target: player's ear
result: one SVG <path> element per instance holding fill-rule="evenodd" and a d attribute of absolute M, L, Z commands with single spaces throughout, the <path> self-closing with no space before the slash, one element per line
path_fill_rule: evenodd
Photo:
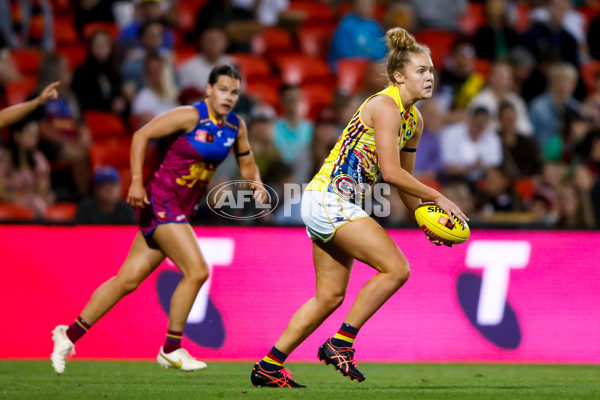
<path fill-rule="evenodd" d="M 213 91 L 213 84 L 212 86 L 209 82 L 206 87 L 206 88 L 205 92 L 207 96 L 211 96 L 211 95 Z"/>
<path fill-rule="evenodd" d="M 394 80 L 395 80 L 397 84 L 404 84 L 405 80 L 405 78 L 403 74 L 400 71 L 396 70 L 393 74 Z"/>

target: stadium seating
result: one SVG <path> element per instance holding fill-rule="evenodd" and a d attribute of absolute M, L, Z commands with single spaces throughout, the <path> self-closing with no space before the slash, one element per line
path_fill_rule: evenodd
<path fill-rule="evenodd" d="M 97 31 L 104 31 L 109 33 L 113 39 L 117 39 L 119 32 L 119 28 L 116 24 L 108 22 L 97 21 L 93 22 L 88 22 L 83 28 L 83 37 L 88 38 Z"/>
<path fill-rule="evenodd" d="M 32 221 L 34 218 L 34 212 L 30 209 L 26 207 L 18 205 L 7 203 L 0 203 L 0 220 L 9 221 Z"/>
<path fill-rule="evenodd" d="M 177 27 L 183 34 L 189 34 L 193 32 L 195 27 L 196 17 L 199 9 L 203 7 L 207 2 L 206 0 L 180 0 L 175 3 L 175 11 L 176 15 Z"/>
<path fill-rule="evenodd" d="M 462 33 L 467 35 L 471 35 L 475 33 L 477 29 L 485 23 L 485 17 L 483 5 L 482 3 L 468 2 L 468 8 L 466 12 L 462 15 L 459 21 L 460 28 Z"/>
<path fill-rule="evenodd" d="M 121 118 L 111 113 L 102 111 L 89 110 L 84 112 L 84 118 L 90 130 L 93 142 L 104 141 L 108 139 L 117 138 L 123 138 L 127 139 L 127 135 L 124 123 Z"/>
<path fill-rule="evenodd" d="M 364 77 L 369 65 L 369 60 L 362 58 L 346 58 L 338 60 L 338 67 L 337 84 L 338 88 L 342 93 L 355 94 L 361 90 Z"/>
<path fill-rule="evenodd" d="M 252 41 L 252 50 L 253 54 L 270 58 L 271 56 L 276 54 L 281 55 L 295 52 L 294 44 L 290 33 L 285 29 L 277 27 L 270 27 L 264 29 L 260 34 L 255 36 Z"/>
<path fill-rule="evenodd" d="M 439 69 L 443 68 L 445 59 L 450 50 L 453 43 L 458 37 L 457 33 L 449 31 L 430 29 L 425 29 L 414 34 L 417 41 L 426 45 L 430 48 L 432 60 L 435 68 Z"/>
<path fill-rule="evenodd" d="M 70 202 L 61 202 L 48 206 L 45 214 L 45 218 L 47 221 L 60 222 L 69 222 L 73 220 L 76 212 L 77 207 L 76 203 Z"/>
<path fill-rule="evenodd" d="M 109 165 L 118 168 L 129 167 L 130 151 L 130 138 L 114 138 L 97 143 L 93 143 L 90 149 L 90 157 L 93 169 L 103 166 Z"/>
<path fill-rule="evenodd" d="M 300 29 L 298 38 L 301 51 L 306 55 L 326 59 L 335 29 L 335 25 L 321 25 L 319 26 L 305 26 Z"/>
<path fill-rule="evenodd" d="M 279 85 L 275 79 L 271 79 L 266 81 L 257 79 L 245 81 L 245 86 L 244 90 L 245 94 L 257 100 L 257 101 L 266 103 L 276 108 L 279 106 Z"/>
<path fill-rule="evenodd" d="M 87 55 L 86 49 L 84 45 L 80 43 L 73 43 L 75 44 L 61 45 L 57 46 L 57 53 L 65 57 L 68 61 L 71 69 L 75 69 L 84 62 Z"/>
<path fill-rule="evenodd" d="M 304 26 L 311 25 L 318 25 L 336 23 L 337 19 L 331 5 L 324 2 L 311 1 L 305 0 L 291 1 L 288 10 L 302 13 L 305 17 L 303 24 Z"/>
<path fill-rule="evenodd" d="M 70 17 L 56 17 L 54 21 L 54 31 L 55 41 L 57 45 L 67 45 L 71 44 L 78 43 L 79 39 L 79 36 L 76 30 Z"/>
<path fill-rule="evenodd" d="M 283 83 L 290 84 L 320 83 L 325 84 L 330 84 L 335 81 L 335 77 L 330 72 L 327 64 L 323 59 L 302 55 L 288 55 L 275 58 L 273 61 L 280 72 Z"/>
<path fill-rule="evenodd" d="M 582 76 L 586 84 L 588 90 L 591 95 L 595 93 L 597 77 L 600 72 L 600 60 L 590 60 L 581 65 L 581 70 Z"/>
<path fill-rule="evenodd" d="M 25 77 L 23 80 L 8 82 L 5 84 L 6 100 L 8 105 L 14 105 L 25 101 L 30 94 L 32 94 L 36 84 L 35 78 L 29 77 Z"/>
<path fill-rule="evenodd" d="M 301 96 L 300 105 L 301 113 L 311 120 L 316 120 L 322 109 L 331 106 L 334 100 L 333 89 L 331 86 L 316 83 L 318 84 L 306 84 L 301 86 Z"/>
<path fill-rule="evenodd" d="M 11 56 L 19 72 L 22 74 L 35 77 L 39 68 L 41 62 L 42 56 L 41 50 L 36 48 L 24 48 L 20 49 L 11 49 Z"/>

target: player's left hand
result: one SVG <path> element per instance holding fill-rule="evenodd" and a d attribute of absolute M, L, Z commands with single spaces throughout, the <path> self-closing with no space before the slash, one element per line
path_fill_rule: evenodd
<path fill-rule="evenodd" d="M 253 199 L 254 199 L 264 204 L 268 199 L 268 195 L 263 183 L 261 182 L 251 181 L 250 185 L 254 192 L 253 195 Z"/>
<path fill-rule="evenodd" d="M 452 243 L 448 242 L 436 235 L 431 232 L 424 231 L 425 234 L 429 241 L 430 241 L 437 246 L 439 246 L 444 245 L 448 247 L 452 247 Z"/>
<path fill-rule="evenodd" d="M 55 81 L 46 86 L 42 92 L 37 98 L 37 102 L 38 101 L 40 105 L 45 103 L 50 99 L 55 99 L 58 97 L 58 93 L 56 89 L 60 84 L 60 82 L 56 81 Z"/>

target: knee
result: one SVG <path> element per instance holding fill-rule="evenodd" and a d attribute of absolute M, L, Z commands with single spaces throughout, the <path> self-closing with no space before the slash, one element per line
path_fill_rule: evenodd
<path fill-rule="evenodd" d="M 194 268 L 189 268 L 185 269 L 184 276 L 185 279 L 196 284 L 196 285 L 201 286 L 207 281 L 209 277 L 209 272 L 207 267 L 201 266 L 197 266 Z"/>
<path fill-rule="evenodd" d="M 330 292 L 324 295 L 318 296 L 317 295 L 317 299 L 321 308 L 329 313 L 331 313 L 334 311 L 342 304 L 345 297 L 345 292 Z"/>
<path fill-rule="evenodd" d="M 407 281 L 410 275 L 410 267 L 408 261 L 402 261 L 395 266 L 390 272 L 390 276 L 394 283 L 399 288 Z"/>

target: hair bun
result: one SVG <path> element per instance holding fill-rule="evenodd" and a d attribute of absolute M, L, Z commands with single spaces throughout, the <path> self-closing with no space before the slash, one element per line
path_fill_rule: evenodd
<path fill-rule="evenodd" d="M 409 32 L 402 28 L 397 27 L 389 30 L 386 34 L 385 38 L 386 44 L 390 50 L 395 50 L 400 51 L 409 49 L 417 43 L 415 38 Z"/>

